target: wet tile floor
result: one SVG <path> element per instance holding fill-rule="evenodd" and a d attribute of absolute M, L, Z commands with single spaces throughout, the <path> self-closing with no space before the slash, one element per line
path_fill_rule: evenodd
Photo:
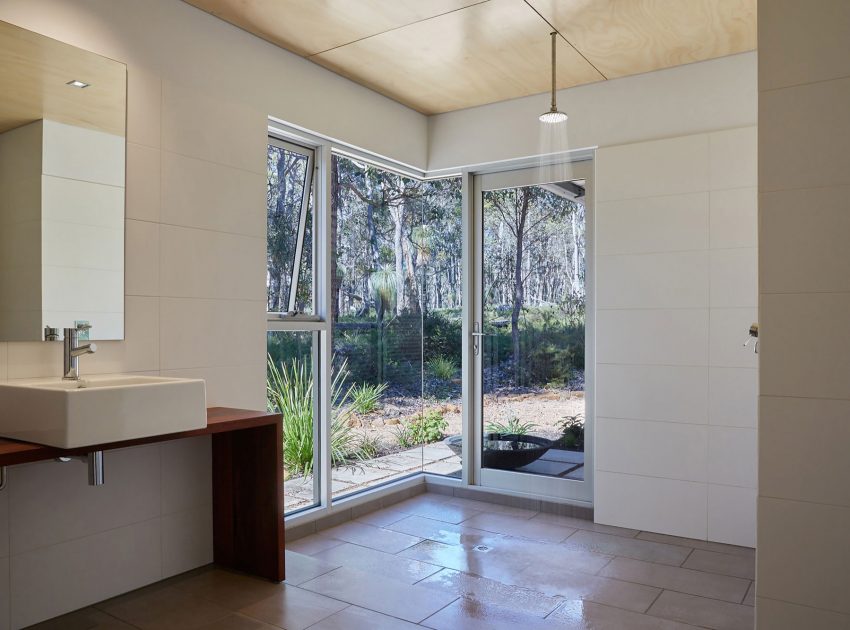
<path fill-rule="evenodd" d="M 286 545 L 287 582 L 276 584 L 212 567 L 202 568 L 39 625 L 33 628 L 106 630 L 399 630 L 420 628 L 478 630 L 685 630 L 689 629 L 750 630 L 753 626 L 754 550 L 601 525 L 577 519 L 436 494 L 424 494 Z"/>

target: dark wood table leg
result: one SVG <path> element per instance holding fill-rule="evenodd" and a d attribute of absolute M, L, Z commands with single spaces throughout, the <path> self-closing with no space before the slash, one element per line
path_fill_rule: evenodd
<path fill-rule="evenodd" d="M 214 434 L 212 439 L 214 547 L 214 561 L 218 564 L 278 582 L 284 580 L 284 519 L 283 496 L 282 429 L 279 422 L 271 425 Z"/>

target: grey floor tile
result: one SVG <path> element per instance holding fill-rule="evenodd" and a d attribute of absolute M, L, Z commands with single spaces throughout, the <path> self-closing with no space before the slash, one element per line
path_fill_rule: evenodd
<path fill-rule="evenodd" d="M 277 594 L 246 607 L 239 612 L 252 618 L 289 630 L 302 630 L 347 607 L 347 603 L 298 587 L 290 586 L 284 586 Z"/>
<path fill-rule="evenodd" d="M 694 626 L 660 618 L 590 602 L 568 602 L 551 614 L 548 619 L 561 625 L 557 627 L 563 630 L 695 630 Z"/>
<path fill-rule="evenodd" d="M 678 546 L 629 538 L 598 532 L 579 530 L 564 542 L 565 546 L 601 553 L 675 566 L 680 566 L 690 553 L 689 549 Z"/>
<path fill-rule="evenodd" d="M 503 514 L 489 513 L 485 512 L 469 518 L 462 522 L 464 526 L 507 535 L 546 542 L 561 542 L 574 533 L 575 529 L 556 524 Z"/>
<path fill-rule="evenodd" d="M 351 606 L 326 618 L 310 628 L 309 630 L 415 630 L 421 626 L 366 609 L 355 606 Z"/>
<path fill-rule="evenodd" d="M 690 594 L 737 603 L 741 602 L 750 584 L 748 580 L 708 573 L 625 558 L 616 558 L 600 572 L 601 576 L 610 577 Z"/>
<path fill-rule="evenodd" d="M 465 498 L 457 497 L 450 497 L 447 503 L 455 505 L 460 505 L 477 511 L 502 514 L 529 519 L 537 515 L 539 511 L 524 508 L 511 506 Z"/>
<path fill-rule="evenodd" d="M 378 510 L 359 516 L 356 520 L 367 524 L 379 527 L 385 527 L 390 524 L 408 517 L 409 514 L 394 507 L 389 507 Z"/>
<path fill-rule="evenodd" d="M 285 553 L 285 565 L 286 583 L 293 585 L 297 585 L 319 576 L 341 566 L 341 564 L 337 564 L 321 559 L 318 554 L 313 556 L 303 554 L 288 550 Z M 331 548 L 331 550 L 338 547 L 343 545 L 339 545 Z M 327 553 L 327 551 L 319 553 Z"/>
<path fill-rule="evenodd" d="M 288 550 L 307 555 L 312 555 L 329 548 L 343 543 L 344 541 L 328 537 L 322 534 L 314 534 L 297 539 L 291 542 L 287 541 L 285 547 Z"/>
<path fill-rule="evenodd" d="M 417 584 L 447 592 L 470 599 L 485 603 L 504 606 L 508 604 L 511 610 L 538 616 L 544 617 L 554 610 L 560 603 L 560 599 L 517 585 L 505 584 L 501 582 L 451 569 L 444 569 Z"/>
<path fill-rule="evenodd" d="M 642 531 L 638 534 L 637 538 L 650 541 L 682 546 L 716 552 L 739 555 L 755 558 L 755 551 L 753 548 L 737 546 L 714 542 L 693 539 Z"/>
<path fill-rule="evenodd" d="M 450 523 L 459 523 L 479 513 L 479 510 L 462 505 L 449 503 L 447 499 L 452 498 L 439 495 L 439 499 L 431 494 L 425 494 L 397 504 L 392 507 L 410 514 Z"/>
<path fill-rule="evenodd" d="M 279 630 L 279 628 L 237 613 L 235 613 L 206 625 L 200 626 L 197 630 Z"/>
<path fill-rule="evenodd" d="M 191 594 L 174 585 L 158 585 L 129 593 L 97 605 L 97 608 L 108 614 L 142 630 L 193 630 L 227 616 L 232 611 L 212 601 Z"/>
<path fill-rule="evenodd" d="M 456 595 L 440 592 L 420 586 L 407 584 L 378 575 L 343 567 L 306 583 L 301 587 L 357 606 L 416 623 L 426 618 L 456 599 Z"/>
<path fill-rule="evenodd" d="M 720 601 L 671 591 L 664 591 L 649 610 L 648 614 L 683 622 L 716 630 L 752 630 L 754 626 L 754 607 Z"/>
<path fill-rule="evenodd" d="M 282 587 L 278 584 L 256 577 L 216 568 L 211 568 L 195 575 L 177 578 L 179 581 L 174 582 L 175 587 L 191 595 L 211 601 L 229 610 L 234 611 L 266 598 L 278 592 Z M 291 567 L 287 566 L 287 572 Z"/>
<path fill-rule="evenodd" d="M 338 539 L 342 541 L 361 545 L 389 553 L 396 553 L 420 542 L 423 539 L 399 532 L 354 521 L 351 521 L 323 531 L 324 536 Z"/>
<path fill-rule="evenodd" d="M 498 553 L 499 546 L 488 547 L 487 551 L 477 550 L 473 547 L 446 544 L 430 540 L 426 540 L 421 543 L 403 551 L 399 555 L 448 568 L 505 582 L 509 580 L 510 576 L 528 566 L 529 560 L 518 561 L 509 556 Z"/>
<path fill-rule="evenodd" d="M 755 559 L 744 556 L 728 554 L 696 549 L 688 558 L 682 567 L 754 580 L 755 574 Z"/>
<path fill-rule="evenodd" d="M 639 534 L 639 530 L 623 528 L 619 527 L 595 523 L 589 520 L 543 512 L 541 512 L 532 518 L 539 521 L 552 523 L 576 529 L 592 531 L 631 538 L 635 537 Z"/>
<path fill-rule="evenodd" d="M 441 570 L 441 567 L 416 560 L 401 557 L 350 543 L 346 543 L 317 554 L 313 557 L 321 560 L 328 565 L 343 566 L 401 581 L 410 584 L 417 582 Z"/>
<path fill-rule="evenodd" d="M 506 608 L 484 603 L 477 600 L 464 598 L 456 601 L 422 622 L 423 626 L 439 630 L 556 630 L 563 628 L 557 621 L 552 621 Z"/>
<path fill-rule="evenodd" d="M 405 519 L 388 525 L 387 528 L 421 538 L 454 545 L 472 545 L 485 544 L 504 539 L 503 535 L 472 528 L 461 525 L 443 522 L 419 516 L 410 516 Z"/>
<path fill-rule="evenodd" d="M 87 608 L 31 626 L 27 630 L 134 630 L 131 625 L 94 608 Z"/>

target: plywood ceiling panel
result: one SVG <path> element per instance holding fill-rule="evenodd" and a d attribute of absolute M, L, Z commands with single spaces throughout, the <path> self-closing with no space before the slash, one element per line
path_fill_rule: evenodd
<path fill-rule="evenodd" d="M 523 0 L 491 0 L 481 4 L 378 35 L 311 57 L 320 64 L 346 76 L 357 76 L 359 82 L 428 114 L 468 107 L 504 99 L 506 94 L 515 97 L 545 92 L 550 84 L 550 29 Z M 558 81 L 560 85 L 573 85 L 601 80 L 602 76 L 562 39 L 559 43 Z"/>
<path fill-rule="evenodd" d="M 302 56 L 307 56 L 328 50 L 354 41 L 472 5 L 487 0 L 185 0 L 189 3 L 267 40 Z"/>
<path fill-rule="evenodd" d="M 125 132 L 126 110 L 126 68 L 124 64 L 0 21 L 0 133 L 43 118 L 123 136 Z M 67 82 L 75 79 L 88 83 L 89 87 L 82 89 L 67 86 Z"/>
<path fill-rule="evenodd" d="M 608 78 L 621 77 L 756 49 L 756 0 L 527 0 L 530 4 Z"/>
<path fill-rule="evenodd" d="M 756 49 L 756 0 L 185 0 L 185 1 L 422 112 L 432 114 L 548 91 L 549 87 L 549 31 L 558 30 L 558 88 L 563 88 L 604 79 L 625 76 Z"/>

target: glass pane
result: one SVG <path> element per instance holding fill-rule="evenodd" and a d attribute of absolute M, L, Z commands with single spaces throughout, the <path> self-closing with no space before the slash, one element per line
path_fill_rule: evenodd
<path fill-rule="evenodd" d="M 318 488 L 315 477 L 315 447 L 318 434 L 316 422 L 316 406 L 314 374 L 318 373 L 316 347 L 318 333 L 308 332 L 269 331 L 267 335 L 268 364 L 267 369 L 267 401 L 269 410 L 281 413 L 283 426 L 284 482 L 284 496 L 285 512 L 289 513 L 318 504 Z"/>
<path fill-rule="evenodd" d="M 483 265 L 484 276 L 482 357 L 483 421 L 482 467 L 584 480 L 584 467 L 585 214 L 582 200 L 584 181 L 484 192 Z"/>
<path fill-rule="evenodd" d="M 267 312 L 285 312 L 289 310 L 290 285 L 296 257 L 301 205 L 307 174 L 308 156 L 273 145 L 268 145 L 267 172 L 268 179 L 267 194 L 268 229 L 267 236 Z M 305 235 L 305 246 L 302 252 L 302 263 L 299 275 L 301 279 L 297 292 L 297 310 L 308 313 L 312 313 L 312 220 L 308 213 L 308 231 Z M 310 206 L 313 201 L 310 193 Z"/>
<path fill-rule="evenodd" d="M 459 459 L 443 441 L 449 432 L 452 414 L 459 433 L 459 390 L 451 404 L 457 371 L 440 376 L 452 387 L 440 387 L 441 400 L 423 399 L 423 383 L 430 379 L 423 362 L 423 325 L 432 310 L 459 308 L 459 257 L 450 244 L 441 242 L 441 231 L 454 228 L 455 214 L 459 223 L 460 185 L 457 179 L 445 182 L 421 182 L 335 155 L 332 176 L 333 306 L 334 369 L 343 383 L 339 415 L 346 417 L 348 458 L 339 458 L 333 469 L 333 496 L 341 496 L 422 471 L 424 463 L 438 468 L 453 459 L 450 472 L 459 470 Z M 446 326 L 435 325 L 438 349 L 452 346 L 452 319 L 460 316 L 448 313 Z M 444 266 L 436 280 L 432 267 L 438 259 Z M 458 260 L 445 261 L 448 252 Z M 454 360 L 446 349 L 446 362 Z"/>

